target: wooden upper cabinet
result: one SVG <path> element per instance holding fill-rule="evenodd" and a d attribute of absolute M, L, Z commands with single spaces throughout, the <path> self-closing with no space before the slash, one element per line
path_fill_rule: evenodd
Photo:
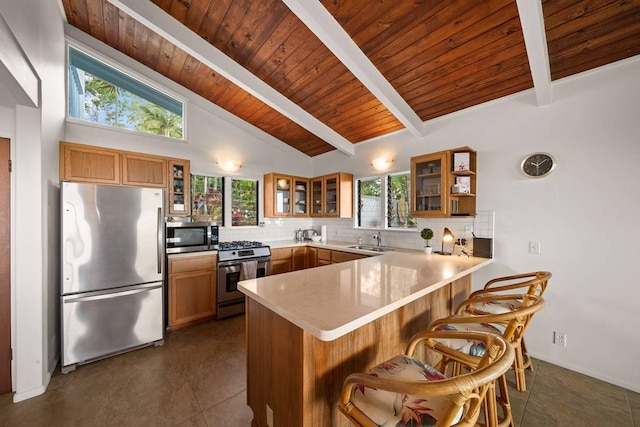
<path fill-rule="evenodd" d="M 350 218 L 353 214 L 353 175 L 347 173 L 341 172 L 311 179 L 310 182 L 310 204 L 311 206 L 310 215 L 316 217 L 331 217 Z"/>
<path fill-rule="evenodd" d="M 187 160 L 173 159 L 169 159 L 167 175 L 169 180 L 167 194 L 167 211 L 169 216 L 188 216 L 191 214 L 190 187 L 190 162 Z"/>
<path fill-rule="evenodd" d="M 476 152 L 468 147 L 462 147 L 457 149 L 428 154 L 411 158 L 411 214 L 415 217 L 436 217 L 469 216 L 476 215 Z"/>
<path fill-rule="evenodd" d="M 153 187 L 163 188 L 167 188 L 167 159 L 162 157 L 144 155 L 133 153 L 122 153 L 122 184 L 125 185 Z"/>
<path fill-rule="evenodd" d="M 309 180 L 306 178 L 295 177 L 274 173 L 264 174 L 264 208 L 266 217 L 308 216 L 308 194 Z"/>
<path fill-rule="evenodd" d="M 190 160 L 176 159 L 139 153 L 104 148 L 60 141 L 60 179 L 65 181 L 163 188 L 166 192 L 166 211 L 168 216 L 187 216 L 191 214 L 190 197 Z"/>
<path fill-rule="evenodd" d="M 280 174 L 271 173 L 264 175 L 264 204 L 265 216 L 270 217 L 279 217 L 290 216 L 292 211 L 291 209 L 292 177 Z"/>
<path fill-rule="evenodd" d="M 352 217 L 353 213 L 353 174 L 341 173 L 323 176 L 324 212 L 324 216 L 346 218 Z"/>
<path fill-rule="evenodd" d="M 60 147 L 60 180 L 79 182 L 88 182 L 119 185 L 121 184 L 120 161 L 120 155 L 117 151 L 96 147 L 70 143 L 61 142 Z"/>
<path fill-rule="evenodd" d="M 292 191 L 292 211 L 293 216 L 309 216 L 309 180 L 305 178 L 292 177 L 293 190 Z"/>
<path fill-rule="evenodd" d="M 317 216 L 319 217 L 324 215 L 324 191 L 323 178 L 321 177 L 319 178 L 315 178 L 310 180 L 311 197 L 311 205 L 310 216 Z"/>

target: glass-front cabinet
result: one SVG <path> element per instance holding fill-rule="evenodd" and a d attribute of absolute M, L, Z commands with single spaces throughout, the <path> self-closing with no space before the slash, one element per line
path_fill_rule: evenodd
<path fill-rule="evenodd" d="M 411 164 L 413 196 L 412 201 L 412 216 L 444 216 L 446 203 L 446 191 L 444 191 L 446 184 L 445 178 L 448 168 L 447 155 L 443 152 L 412 158 Z"/>
<path fill-rule="evenodd" d="M 293 216 L 308 216 L 309 194 L 309 180 L 304 178 L 297 178 L 293 177 Z"/>
<path fill-rule="evenodd" d="M 352 216 L 353 208 L 353 175 L 341 172 L 311 179 L 311 191 L 312 207 L 311 216 L 336 217 L 346 218 Z"/>
<path fill-rule="evenodd" d="M 266 217 L 301 216 L 308 216 L 308 194 L 309 180 L 305 178 L 300 178 L 274 173 L 264 174 L 264 208 Z"/>
<path fill-rule="evenodd" d="M 167 195 L 167 216 L 186 216 L 190 215 L 190 162 L 184 160 L 170 159 L 168 163 L 168 173 L 169 179 Z"/>
<path fill-rule="evenodd" d="M 325 196 L 325 213 L 324 211 L 325 216 L 338 216 L 339 210 L 340 197 L 339 186 L 339 175 L 332 175 L 324 178 L 324 182 L 325 190 L 324 194 Z"/>
<path fill-rule="evenodd" d="M 324 217 L 329 216 L 346 218 L 352 216 L 353 207 L 353 175 L 342 172 L 308 179 L 307 178 L 283 175 L 275 173 L 264 174 L 264 203 L 265 217 L 300 216 Z"/>
<path fill-rule="evenodd" d="M 312 208 L 311 212 L 311 216 L 324 216 L 324 209 L 323 178 L 315 178 L 310 181 L 311 189 Z"/>
<path fill-rule="evenodd" d="M 411 186 L 412 190 L 411 207 L 411 215 L 417 217 L 432 217 L 473 216 L 476 212 L 476 152 L 467 146 L 456 149 L 423 155 L 411 158 Z"/>

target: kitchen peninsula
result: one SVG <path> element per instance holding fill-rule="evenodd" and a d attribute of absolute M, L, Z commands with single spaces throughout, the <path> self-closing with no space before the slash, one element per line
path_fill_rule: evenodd
<path fill-rule="evenodd" d="M 431 320 L 450 314 L 458 303 L 465 299 L 471 288 L 471 273 L 491 263 L 491 259 L 421 254 L 417 251 L 399 250 L 368 258 L 240 282 L 238 287 L 247 297 L 247 400 L 254 413 L 253 426 L 267 427 L 269 417 L 273 426 L 349 426 L 348 420 L 337 411 L 337 404 L 343 381 L 349 373 L 363 371 L 392 356 L 402 352 L 411 336 L 427 327 Z"/>

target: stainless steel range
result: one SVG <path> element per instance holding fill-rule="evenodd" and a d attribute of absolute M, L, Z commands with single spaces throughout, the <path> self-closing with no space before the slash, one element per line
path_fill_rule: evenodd
<path fill-rule="evenodd" d="M 217 306 L 217 318 L 220 319 L 231 316 L 244 313 L 245 309 L 245 295 L 237 289 L 238 281 L 260 277 L 264 277 L 270 274 L 271 266 L 270 247 L 260 242 L 250 241 L 233 241 L 231 242 L 220 242 L 218 246 Z"/>

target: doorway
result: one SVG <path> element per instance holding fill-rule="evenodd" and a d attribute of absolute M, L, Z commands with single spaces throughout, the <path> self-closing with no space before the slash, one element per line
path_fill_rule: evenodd
<path fill-rule="evenodd" d="M 11 267 L 10 232 L 11 225 L 10 220 L 10 140 L 0 137 L 0 395 L 12 392 L 11 367 L 11 281 L 10 271 Z"/>

